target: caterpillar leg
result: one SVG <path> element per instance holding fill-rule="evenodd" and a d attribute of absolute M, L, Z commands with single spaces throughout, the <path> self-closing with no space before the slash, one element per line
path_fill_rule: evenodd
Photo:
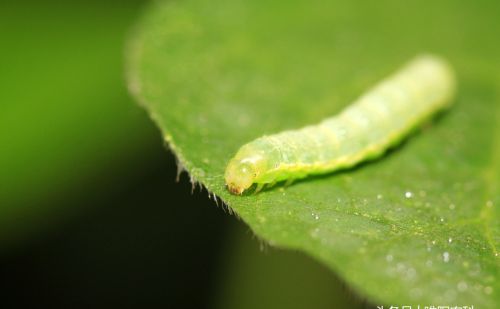
<path fill-rule="evenodd" d="M 293 183 L 295 179 L 291 178 L 289 179 L 285 182 L 284 186 L 287 187 L 291 185 L 293 184 L 291 183 Z"/>
<path fill-rule="evenodd" d="M 254 192 L 255 194 L 259 192 L 265 187 L 265 183 L 258 183 L 256 188 Z"/>

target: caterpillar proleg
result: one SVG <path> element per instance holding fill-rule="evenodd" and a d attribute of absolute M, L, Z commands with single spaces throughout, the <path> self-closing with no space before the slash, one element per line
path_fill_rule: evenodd
<path fill-rule="evenodd" d="M 260 187 L 265 184 L 303 178 L 309 175 L 326 173 L 353 166 L 363 161 L 381 156 L 388 148 L 402 140 L 409 132 L 435 113 L 451 104 L 455 91 L 455 77 L 453 72 L 445 61 L 433 55 L 423 55 L 417 57 L 364 94 L 340 113 L 317 124 L 258 138 L 242 146 L 228 164 L 225 173 L 225 180 L 230 193 L 241 194 L 255 183 Z"/>

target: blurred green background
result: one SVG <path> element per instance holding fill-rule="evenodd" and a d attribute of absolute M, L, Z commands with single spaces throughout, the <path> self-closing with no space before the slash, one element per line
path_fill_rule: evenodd
<path fill-rule="evenodd" d="M 301 254 L 264 247 L 243 224 L 227 214 L 206 197 L 206 191 L 193 193 L 186 177 L 175 183 L 176 166 L 173 156 L 163 147 L 160 134 L 144 112 L 131 100 L 124 86 L 123 57 L 126 36 L 146 3 L 142 1 L 66 1 L 0 1 L 0 142 L 0 277 L 2 304 L 6 307 L 36 306 L 67 307 L 93 307 L 99 305 L 116 305 L 127 307 L 149 304 L 179 308 L 355 308 L 368 306 L 323 266 Z"/>

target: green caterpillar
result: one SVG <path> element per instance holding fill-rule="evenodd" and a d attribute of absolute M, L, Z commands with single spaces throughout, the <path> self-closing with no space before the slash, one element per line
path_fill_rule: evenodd
<path fill-rule="evenodd" d="M 439 58 L 431 55 L 423 55 L 412 60 L 401 69 L 381 82 L 337 115 L 326 119 L 318 124 L 261 137 L 242 146 L 228 164 L 225 174 L 226 185 L 232 194 L 241 194 L 255 183 L 257 184 L 256 193 L 266 184 L 273 184 L 280 181 L 298 179 L 315 174 L 322 174 L 353 166 L 362 161 L 379 157 L 391 146 L 397 144 L 413 129 L 438 111 L 446 107 L 450 104 L 455 93 L 455 75 L 446 62 Z"/>

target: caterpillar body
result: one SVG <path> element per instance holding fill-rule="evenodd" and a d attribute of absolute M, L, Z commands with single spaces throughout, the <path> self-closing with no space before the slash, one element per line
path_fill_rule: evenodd
<path fill-rule="evenodd" d="M 455 91 L 455 77 L 453 72 L 445 61 L 433 55 L 423 55 L 415 58 L 398 71 L 381 82 L 337 115 L 322 121 L 318 124 L 261 137 L 242 146 L 228 164 L 225 173 L 225 179 L 228 190 L 234 194 L 241 194 L 256 182 L 258 191 L 266 184 L 271 184 L 281 181 L 298 179 L 315 174 L 322 174 L 353 166 L 362 161 L 375 158 L 382 155 L 388 148 L 402 140 L 410 131 L 435 113 L 451 104 Z"/>

